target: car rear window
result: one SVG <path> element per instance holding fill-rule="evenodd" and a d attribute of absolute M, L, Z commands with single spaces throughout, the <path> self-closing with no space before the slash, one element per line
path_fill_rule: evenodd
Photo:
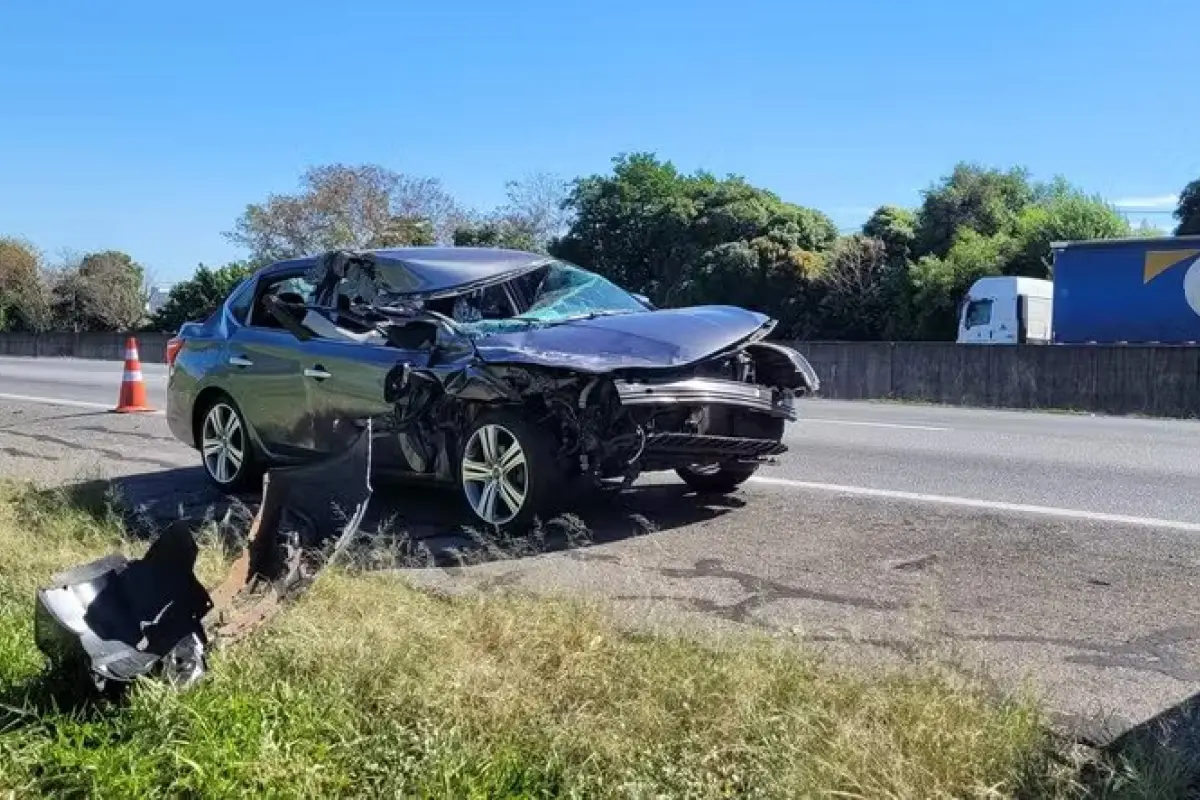
<path fill-rule="evenodd" d="M 254 279 L 248 279 L 232 294 L 228 306 L 230 313 L 238 323 L 244 325 L 253 301 L 254 292 L 253 287 Z"/>

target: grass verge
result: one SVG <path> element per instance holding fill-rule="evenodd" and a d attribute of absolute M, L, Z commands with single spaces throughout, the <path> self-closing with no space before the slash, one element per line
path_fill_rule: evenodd
<path fill-rule="evenodd" d="M 950 672 L 926 667 L 852 677 L 767 639 L 721 645 L 623 632 L 600 611 L 575 604 L 519 597 L 443 598 L 420 592 L 389 576 L 333 570 L 270 628 L 214 657 L 206 681 L 180 694 L 148 681 L 134 689 L 124 704 L 71 706 L 65 689 L 45 674 L 32 637 L 32 593 L 52 572 L 119 548 L 135 553 L 140 547 L 124 538 L 119 517 L 100 504 L 10 488 L 0 491 L 0 795 L 72 797 L 412 796 L 433 797 L 838 797 L 893 798 L 1068 796 L 1075 791 L 1034 704 L 1025 702 L 998 703 Z M 217 547 L 205 547 L 200 571 L 210 584 L 223 568 Z"/>

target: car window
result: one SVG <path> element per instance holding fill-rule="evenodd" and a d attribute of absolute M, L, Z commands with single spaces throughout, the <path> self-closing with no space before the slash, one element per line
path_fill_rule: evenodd
<path fill-rule="evenodd" d="M 269 312 L 263 302 L 264 297 L 272 295 L 283 302 L 299 306 L 314 303 L 315 286 L 302 275 L 285 274 L 261 280 L 256 294 L 257 300 L 253 308 L 249 324 L 255 327 L 276 328 L 284 327 Z"/>
<path fill-rule="evenodd" d="M 362 303 L 363 299 L 360 294 L 355 283 L 344 277 L 338 281 L 333 291 L 332 297 L 326 305 L 336 310 L 348 310 L 354 303 Z"/>
<path fill-rule="evenodd" d="M 989 324 L 991 319 L 993 300 L 989 299 L 983 300 L 974 300 L 970 302 L 967 308 L 965 318 L 965 325 L 968 329 L 977 326 L 981 326 Z"/>
<path fill-rule="evenodd" d="M 254 326 L 280 329 L 284 327 L 267 309 L 263 299 L 271 294 L 290 308 L 297 323 L 313 337 L 324 340 L 382 344 L 387 340 L 378 330 L 332 312 L 328 305 L 318 302 L 316 285 L 301 275 L 283 275 L 264 282 L 257 294 L 258 299 L 254 311 Z M 333 299 L 334 307 L 349 310 L 348 302 L 359 298 L 346 296 L 346 292 L 338 290 L 346 287 L 344 282 L 334 289 Z"/>
<path fill-rule="evenodd" d="M 484 320 L 499 320 L 511 318 L 521 310 L 515 307 L 511 297 L 504 285 L 494 285 L 484 289 L 461 296 L 456 299 L 452 312 L 452 317 L 456 322 L 469 323 Z"/>
<path fill-rule="evenodd" d="M 502 310 L 513 305 L 499 302 L 487 303 L 470 296 L 459 298 L 478 306 L 463 311 L 456 302 L 453 318 L 472 336 L 485 336 L 537 326 L 555 324 L 582 317 L 645 312 L 647 307 L 631 294 L 599 275 L 563 262 L 559 262 L 518 277 L 501 286 L 493 287 L 511 296 L 517 307 L 517 314 Z"/>
<path fill-rule="evenodd" d="M 255 280 L 247 280 L 242 285 L 231 297 L 228 306 L 229 313 L 240 324 L 245 324 L 253 301 L 255 286 Z"/>
<path fill-rule="evenodd" d="M 533 303 L 537 296 L 537 292 L 548 270 L 544 268 L 522 274 L 508 283 L 508 287 L 512 292 L 522 310 L 526 309 Z"/>

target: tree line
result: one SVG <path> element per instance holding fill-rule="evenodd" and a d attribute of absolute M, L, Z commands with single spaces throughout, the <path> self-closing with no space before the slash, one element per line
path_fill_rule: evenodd
<path fill-rule="evenodd" d="M 959 301 L 974 280 L 990 274 L 1052 278 L 1051 241 L 1165 235 L 1150 226 L 1133 227 L 1115 206 L 1061 178 L 1036 182 L 1024 168 L 999 169 L 963 162 L 925 189 L 918 207 L 880 206 L 857 232 L 840 233 L 825 212 L 788 202 L 738 176 L 719 177 L 706 171 L 686 173 L 650 152 L 616 156 L 609 172 L 565 180 L 539 172 L 507 184 L 505 203 L 484 213 L 464 209 L 437 179 L 402 174 L 378 165 L 325 165 L 306 170 L 295 193 L 275 194 L 248 206 L 224 235 L 248 254 L 246 259 L 215 268 L 203 265 L 172 289 L 164 305 L 153 315 L 147 313 L 148 284 L 144 269 L 127 254 L 112 251 L 87 254 L 51 267 L 31 243 L 15 238 L 0 239 L 0 330 L 176 330 L 183 322 L 208 316 L 238 283 L 263 263 L 330 250 L 450 243 L 460 246 L 496 246 L 548 253 L 596 271 L 662 306 L 711 303 L 743 305 L 779 319 L 779 333 L 789 338 L 863 340 L 952 340 Z M 1200 182 L 1198 178 L 1182 190 L 1175 214 L 1177 235 L 1200 234 Z"/>
<path fill-rule="evenodd" d="M 144 268 L 128 255 L 117 250 L 65 256 L 60 263 L 51 264 L 31 242 L 15 237 L 0 237 L 0 330 L 39 332 L 54 330 L 82 331 L 97 330 L 129 330 L 145 323 L 148 282 Z"/>

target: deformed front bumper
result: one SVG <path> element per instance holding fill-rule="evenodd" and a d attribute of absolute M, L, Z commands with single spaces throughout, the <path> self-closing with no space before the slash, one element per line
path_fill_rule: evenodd
<path fill-rule="evenodd" d="M 628 407 L 662 405 L 718 405 L 739 407 L 794 421 L 797 417 L 792 392 L 776 390 L 765 386 L 735 381 L 699 377 L 680 380 L 659 382 L 616 380 L 614 384 L 621 404 Z"/>

